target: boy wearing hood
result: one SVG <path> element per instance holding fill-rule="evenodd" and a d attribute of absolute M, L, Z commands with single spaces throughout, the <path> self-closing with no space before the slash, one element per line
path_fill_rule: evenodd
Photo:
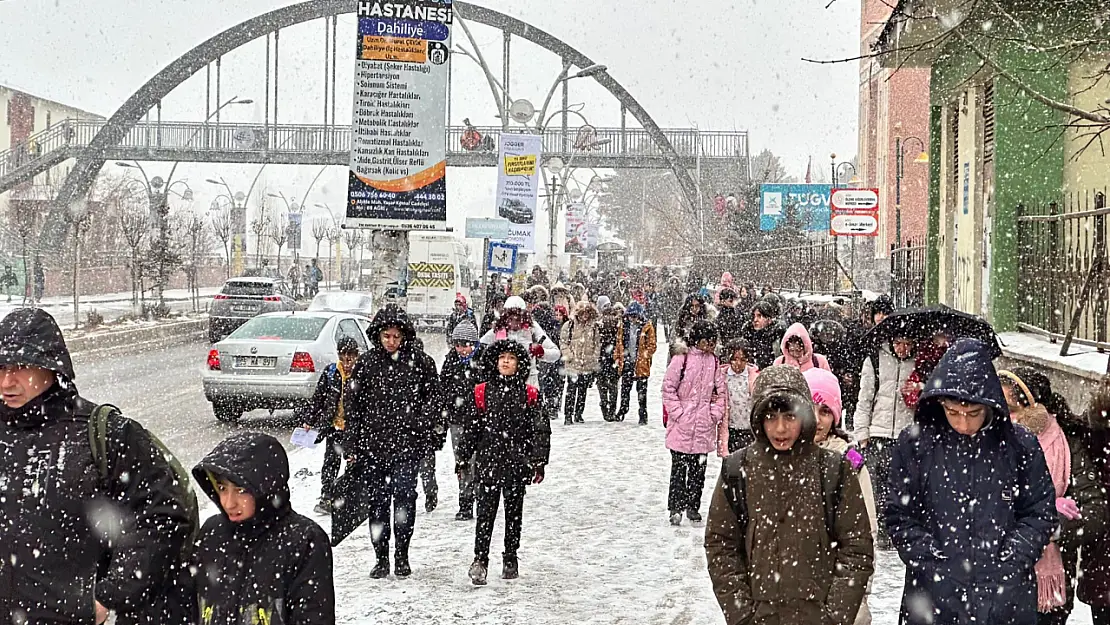
<path fill-rule="evenodd" d="M 456 326 L 450 337 L 451 348 L 444 361 L 440 376 L 440 388 L 443 411 L 447 417 L 456 467 L 462 467 L 462 471 L 457 473 L 459 484 L 459 510 L 455 518 L 460 521 L 472 520 L 474 516 L 474 504 L 475 498 L 473 457 L 461 455 L 465 428 L 474 421 L 471 399 L 474 387 L 484 380 L 484 373 L 479 358 L 479 338 L 477 330 L 470 321 L 464 321 Z"/>
<path fill-rule="evenodd" d="M 648 425 L 647 390 L 653 356 L 657 346 L 655 327 L 646 319 L 643 306 L 638 302 L 633 301 L 626 310 L 623 321 L 622 348 L 624 352 L 621 376 L 620 407 L 615 416 L 616 421 L 623 421 L 630 408 L 630 394 L 634 383 L 636 387 L 639 409 L 639 425 Z"/>
<path fill-rule="evenodd" d="M 854 623 L 873 569 L 873 547 L 870 523 L 859 483 L 851 463 L 841 454 L 820 448 L 814 440 L 818 425 L 810 390 L 802 373 L 793 366 L 772 366 L 757 376 L 753 397 L 752 426 L 757 438 L 754 444 L 726 458 L 711 502 L 705 540 L 709 571 L 714 590 L 728 625 L 766 624 L 843 625 Z"/>
<path fill-rule="evenodd" d="M 295 512 L 290 505 L 288 457 L 282 445 L 270 435 L 252 432 L 239 432 L 219 443 L 191 472 L 201 488 L 221 511 L 208 519 L 201 530 L 195 562 L 195 580 L 201 625 L 237 625 L 244 622 L 277 625 L 332 625 L 335 621 L 332 555 L 327 534 L 315 522 Z"/>
<path fill-rule="evenodd" d="M 973 622 L 1030 625 L 1037 623 L 1037 587 L 1033 569 L 1058 524 L 1055 489 L 1036 436 L 1011 422 L 1003 390 L 985 344 L 975 339 L 961 339 L 943 356 L 925 387 L 916 410 L 916 423 L 901 433 L 892 454 L 885 519 L 890 537 L 907 569 L 900 621 L 911 625 L 960 625 Z"/>
<path fill-rule="evenodd" d="M 528 483 L 538 484 L 543 481 L 550 448 L 550 423 L 541 406 L 538 389 L 528 384 L 528 352 L 517 341 L 501 340 L 483 350 L 487 370 L 493 372 L 488 381 L 478 384 L 473 391 L 471 401 L 473 421 L 465 430 L 459 456 L 475 458 L 478 507 L 474 561 L 468 572 L 474 585 L 485 585 L 493 527 L 502 494 L 505 500 L 505 550 L 503 554 L 503 579 L 516 579 L 518 575 L 518 551 L 521 534 L 524 494 Z M 456 472 L 462 472 L 466 467 L 456 466 Z"/>
<path fill-rule="evenodd" d="M 184 614 L 171 610 L 167 600 L 172 594 L 186 603 L 192 603 L 181 553 L 194 529 L 196 504 L 184 474 L 179 481 L 169 457 L 147 430 L 113 409 L 107 416 L 99 459 L 92 446 L 91 422 L 99 412 L 97 405 L 79 396 L 69 352 L 55 320 L 42 309 L 20 308 L 0 319 L 0 516 L 0 622 L 55 625 L 101 623 L 115 610 L 118 623 L 185 623 L 195 621 L 195 610 L 176 604 Z M 118 529 L 109 544 L 104 523 L 109 517 Z M 97 514 L 107 506 L 113 514 Z"/>

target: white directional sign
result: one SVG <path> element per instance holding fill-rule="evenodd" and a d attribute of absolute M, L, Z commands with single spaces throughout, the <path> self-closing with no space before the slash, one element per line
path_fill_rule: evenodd
<path fill-rule="evenodd" d="M 831 211 L 830 232 L 833 236 L 877 236 L 879 228 L 879 194 L 878 189 L 833 189 L 831 193 L 830 204 Z"/>

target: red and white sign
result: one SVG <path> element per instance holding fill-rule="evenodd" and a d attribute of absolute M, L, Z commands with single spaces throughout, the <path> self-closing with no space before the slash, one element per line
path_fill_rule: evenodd
<path fill-rule="evenodd" d="M 833 236 L 877 236 L 879 228 L 879 189 L 832 189 L 830 207 L 831 211 L 830 232 Z"/>

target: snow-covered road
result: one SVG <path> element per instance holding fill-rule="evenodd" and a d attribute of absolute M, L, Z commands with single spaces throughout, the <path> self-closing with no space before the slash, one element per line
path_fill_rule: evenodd
<path fill-rule="evenodd" d="M 702 526 L 670 527 L 665 504 L 670 457 L 664 447 L 659 388 L 666 359 L 661 352 L 656 359 L 649 398 L 650 426 L 601 421 L 595 390 L 590 395 L 585 424 L 564 427 L 561 419 L 553 424 L 551 461 L 544 484 L 530 487 L 526 497 L 519 579 L 508 582 L 499 579 L 503 518 L 499 518 L 492 548 L 490 586 L 472 587 L 466 573 L 473 558 L 474 522 L 455 522 L 458 489 L 449 448 L 437 455 L 440 508 L 428 515 L 423 510 L 423 498 L 418 503 L 419 513 L 410 554 L 414 571 L 410 579 L 371 580 L 373 553 L 365 524 L 334 551 L 338 623 L 387 625 L 596 624 L 716 625 L 724 623 L 711 589 L 706 569 Z M 870 603 L 876 625 L 896 625 L 904 570 L 895 552 L 879 552 Z M 309 514 L 318 494 L 323 447 L 313 450 L 296 450 L 291 454 L 294 507 Z M 704 515 L 721 462 L 711 457 L 702 509 Z M 1089 625 L 1091 613 L 1079 603 L 1069 623 Z M 316 517 L 329 530 L 328 517 Z"/>

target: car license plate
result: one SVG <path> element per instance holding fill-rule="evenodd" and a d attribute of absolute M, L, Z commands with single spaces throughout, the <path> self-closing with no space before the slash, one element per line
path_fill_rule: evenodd
<path fill-rule="evenodd" d="M 244 369 L 253 369 L 274 368 L 276 365 L 276 357 L 244 356 L 236 356 L 236 367 Z"/>
<path fill-rule="evenodd" d="M 233 305 L 231 308 L 232 312 L 247 313 L 257 313 L 259 309 L 255 306 L 248 305 L 238 306 Z"/>

